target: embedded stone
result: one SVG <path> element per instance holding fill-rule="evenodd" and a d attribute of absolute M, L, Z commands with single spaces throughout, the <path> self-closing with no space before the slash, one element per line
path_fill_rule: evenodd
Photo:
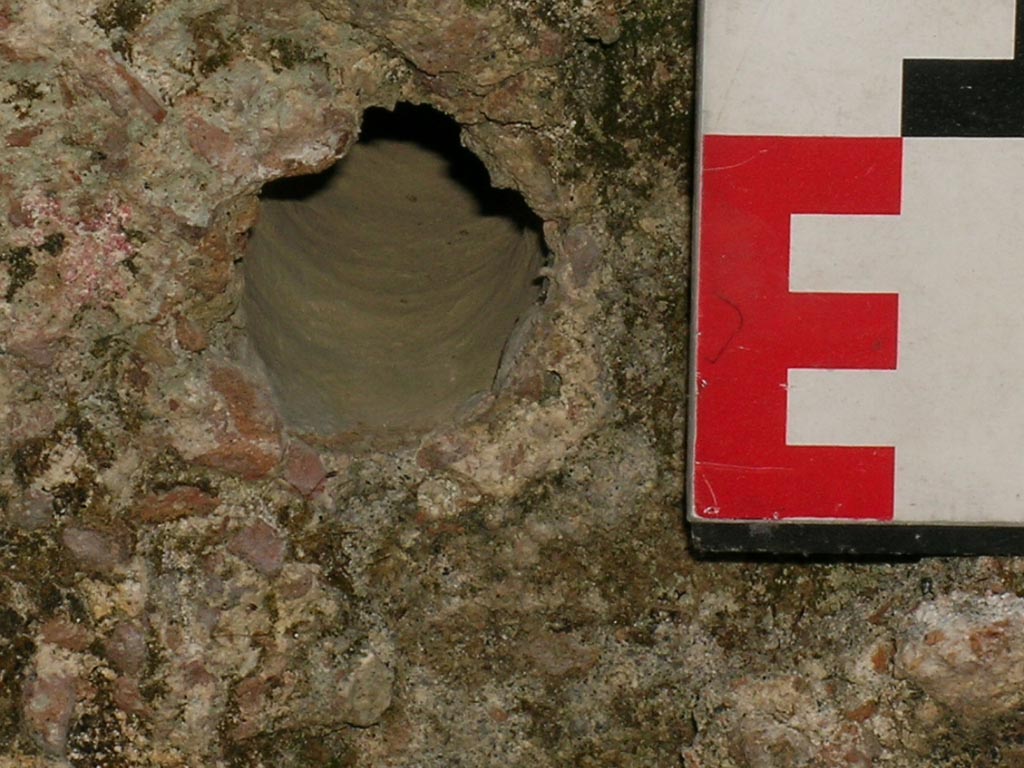
<path fill-rule="evenodd" d="M 64 754 L 76 701 L 76 684 L 74 679 L 67 675 L 41 675 L 28 678 L 23 689 L 23 715 L 28 732 L 42 751 L 49 755 L 58 756 Z"/>
<path fill-rule="evenodd" d="M 910 624 L 899 642 L 895 660 L 895 674 L 914 683 L 966 723 L 980 724 L 1015 711 L 1024 703 L 1024 600 L 1012 594 L 981 596 L 954 593 L 920 605 L 910 618 Z"/>
<path fill-rule="evenodd" d="M 98 571 L 110 571 L 125 561 L 125 553 L 121 544 L 107 535 L 94 530 L 74 527 L 66 527 L 61 534 L 61 540 L 72 556 L 79 564 L 89 570 Z"/>
<path fill-rule="evenodd" d="M 134 622 L 122 622 L 115 627 L 104 641 L 103 646 L 105 654 L 115 669 L 122 674 L 134 676 L 141 672 L 146 662 L 148 655 L 145 632 L 141 626 Z"/>
<path fill-rule="evenodd" d="M 230 539 L 227 546 L 228 551 L 244 560 L 265 576 L 271 577 L 279 573 L 283 565 L 287 547 L 285 542 L 275 529 L 263 521 L 258 521 L 243 528 Z"/>

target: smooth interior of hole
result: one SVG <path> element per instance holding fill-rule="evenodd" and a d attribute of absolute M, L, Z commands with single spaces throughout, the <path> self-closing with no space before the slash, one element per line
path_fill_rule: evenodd
<path fill-rule="evenodd" d="M 268 371 L 282 413 L 293 427 L 325 433 L 361 428 L 428 428 L 455 416 L 461 407 L 491 388 L 506 341 L 514 329 L 538 303 L 543 246 L 535 218 L 517 194 L 491 189 L 482 163 L 458 144 L 458 124 L 431 108 L 400 105 L 394 112 L 367 110 L 360 140 L 344 159 L 326 173 L 268 184 L 244 264 L 245 290 L 243 305 L 249 337 Z"/>

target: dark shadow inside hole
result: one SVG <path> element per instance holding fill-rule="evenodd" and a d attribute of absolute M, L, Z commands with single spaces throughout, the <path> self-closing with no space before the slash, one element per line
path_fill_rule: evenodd
<path fill-rule="evenodd" d="M 372 106 L 364 112 L 359 143 L 370 144 L 380 141 L 398 141 L 411 143 L 446 158 L 449 177 L 473 195 L 483 216 L 504 216 L 517 222 L 521 228 L 540 231 L 541 221 L 517 191 L 492 187 L 487 169 L 482 161 L 460 143 L 461 127 L 454 119 L 432 107 L 401 102 L 392 110 Z M 266 185 L 262 194 L 263 198 L 275 200 L 303 200 L 324 189 L 335 174 L 344 172 L 345 158 L 322 173 L 280 179 Z"/>

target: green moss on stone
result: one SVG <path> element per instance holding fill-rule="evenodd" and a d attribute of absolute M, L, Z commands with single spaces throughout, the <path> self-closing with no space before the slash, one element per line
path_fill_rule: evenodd
<path fill-rule="evenodd" d="M 282 37 L 274 37 L 269 44 L 269 55 L 272 68 L 277 72 L 293 68 L 304 63 L 322 60 L 323 54 L 290 38 Z"/>
<path fill-rule="evenodd" d="M 240 49 L 237 31 L 225 34 L 218 25 L 224 15 L 224 10 L 218 9 L 196 17 L 188 23 L 188 30 L 193 39 L 196 59 L 196 67 L 200 75 L 205 77 L 228 64 Z"/>
<path fill-rule="evenodd" d="M 105 469 L 111 465 L 115 456 L 114 452 L 109 442 L 90 420 L 82 414 L 76 403 L 70 403 L 67 414 L 57 429 L 62 432 L 70 432 L 81 449 L 92 463 L 101 469 Z"/>
<path fill-rule="evenodd" d="M 56 256 L 63 252 L 66 242 L 66 236 L 62 233 L 53 233 L 45 238 L 39 249 L 51 256 Z"/>
<path fill-rule="evenodd" d="M 694 43 L 693 11 L 691 0 L 667 0 L 642 6 L 622 15 L 619 36 L 613 44 L 592 44 L 571 61 L 567 76 L 579 86 L 571 91 L 581 116 L 575 123 L 578 137 L 589 156 L 587 161 L 601 170 L 617 174 L 632 167 L 636 159 L 633 154 L 662 157 L 678 166 L 680 180 L 688 180 L 692 140 L 691 100 L 693 83 L 690 65 Z M 642 193 L 641 184 L 631 179 L 630 186 Z"/>
<path fill-rule="evenodd" d="M 348 734 L 344 731 L 322 731 L 315 728 L 259 734 L 251 739 L 241 742 L 228 742 L 225 751 L 228 766 L 232 768 L 247 768 L 258 765 L 273 765 L 279 768 L 305 768 L 309 766 L 322 766 L 326 768 L 352 768 L 359 763 L 357 754 L 347 742 Z M 225 735 L 230 732 L 232 718 L 226 718 L 221 731 Z"/>
<path fill-rule="evenodd" d="M 34 478 L 43 472 L 47 468 L 49 460 L 49 441 L 45 438 L 37 437 L 28 439 L 19 445 L 13 452 L 11 461 L 16 482 L 23 488 L 28 486 Z"/>
<path fill-rule="evenodd" d="M 151 3 L 147 0 L 112 0 L 99 8 L 92 17 L 99 27 L 108 33 L 116 29 L 131 32 L 135 30 L 151 10 Z"/>
<path fill-rule="evenodd" d="M 301 529 L 300 517 L 291 521 L 289 529 L 296 551 L 303 553 L 299 560 L 317 564 L 321 570 L 321 575 L 327 584 L 348 596 L 355 596 L 355 591 L 349 571 L 350 563 L 343 547 L 338 543 L 351 534 L 341 521 L 332 520 L 324 524 Z"/>
<path fill-rule="evenodd" d="M 19 290 L 36 275 L 37 266 L 33 258 L 31 249 L 27 247 L 17 247 L 6 250 L 0 256 L 0 262 L 7 265 L 9 280 L 5 296 L 6 302 L 11 302 Z"/>
<path fill-rule="evenodd" d="M 43 98 L 44 94 L 40 82 L 25 79 L 27 80 L 12 80 L 7 82 L 14 87 L 14 92 L 5 98 L 4 97 L 3 103 L 29 102 L 38 100 Z"/>
<path fill-rule="evenodd" d="M 130 228 L 122 228 L 122 232 L 131 245 L 136 249 L 148 242 L 148 236 L 143 231 Z"/>
<path fill-rule="evenodd" d="M 168 447 L 148 461 L 143 474 L 141 491 L 145 493 L 159 493 L 168 491 L 181 486 L 189 486 L 194 487 L 210 495 L 217 495 L 218 491 L 217 487 L 210 479 L 206 471 L 191 464 L 173 447 Z"/>
<path fill-rule="evenodd" d="M 122 338 L 112 335 L 106 335 L 95 340 L 92 344 L 90 349 L 90 353 L 94 358 L 99 359 L 115 353 L 123 352 L 127 347 L 126 342 Z"/>
<path fill-rule="evenodd" d="M 0 634 L 0 661 L 0 680 L 9 681 L 18 681 L 36 650 L 34 643 L 21 627 L 16 633 Z M 19 695 L 19 685 L 4 685 L 0 690 L 0 743 L 5 745 L 14 744 L 20 730 L 21 718 L 21 699 Z"/>
<path fill-rule="evenodd" d="M 147 416 L 140 399 L 125 391 L 121 385 L 125 374 L 125 366 L 136 364 L 131 360 L 129 344 L 122 336 L 107 335 L 94 339 L 88 353 L 101 364 L 97 372 L 97 379 L 100 385 L 95 397 L 108 406 L 107 412 L 113 412 L 128 432 L 135 433 L 140 429 Z"/>
<path fill-rule="evenodd" d="M 82 478 L 78 478 L 73 482 L 61 483 L 51 490 L 54 513 L 60 516 L 76 517 L 81 515 L 88 507 L 92 499 L 93 484 L 90 479 Z"/>
<path fill-rule="evenodd" d="M 130 768 L 137 764 L 124 752 L 125 736 L 123 728 L 124 719 L 115 703 L 112 685 L 104 669 L 97 665 L 89 676 L 91 701 L 73 722 L 69 733 L 68 742 L 69 763 L 72 768 L 93 768 L 100 766 L 107 768 Z"/>

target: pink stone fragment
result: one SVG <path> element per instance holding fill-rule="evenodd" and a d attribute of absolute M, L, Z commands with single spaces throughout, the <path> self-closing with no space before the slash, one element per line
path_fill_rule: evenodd
<path fill-rule="evenodd" d="M 112 69 L 114 73 L 122 82 L 126 86 L 128 91 L 142 109 L 158 124 L 163 122 L 167 115 L 166 109 L 149 91 L 134 74 L 112 55 L 106 51 L 100 51 L 97 56 Z"/>
<path fill-rule="evenodd" d="M 31 678 L 26 683 L 23 690 L 23 715 L 28 732 L 39 747 L 47 754 L 56 756 L 64 753 L 76 701 L 76 688 L 74 678 L 64 675 L 45 675 Z"/>
<path fill-rule="evenodd" d="M 142 627 L 134 622 L 122 622 L 115 627 L 103 644 L 105 654 L 115 669 L 119 672 L 126 675 L 134 675 L 139 673 L 145 664 L 148 656 L 145 633 Z"/>
<path fill-rule="evenodd" d="M 62 542 L 77 562 L 88 570 L 99 571 L 110 571 L 125 560 L 125 554 L 123 548 L 115 541 L 106 535 L 90 529 L 73 527 L 68 527 L 62 532 L 61 537 Z"/>
<path fill-rule="evenodd" d="M 911 623 L 900 640 L 895 660 L 896 675 L 912 682 L 964 722 L 976 723 L 996 720 L 1018 710 L 1024 703 L 1024 600 L 1012 594 L 983 596 L 954 593 L 922 604 L 910 618 Z"/>
<path fill-rule="evenodd" d="M 149 708 L 143 699 L 138 680 L 130 677 L 119 677 L 114 681 L 112 697 L 115 705 L 124 712 L 144 718 L 152 714 Z"/>
<path fill-rule="evenodd" d="M 191 516 L 201 516 L 210 513 L 218 506 L 219 502 L 217 498 L 197 488 L 190 486 L 180 486 L 164 493 L 149 495 L 141 501 L 137 513 L 142 521 L 150 523 L 161 523 Z"/>
<path fill-rule="evenodd" d="M 41 126 L 27 126 L 8 133 L 5 140 L 8 147 L 26 147 L 30 146 L 32 142 L 42 131 Z"/>
<path fill-rule="evenodd" d="M 310 496 L 321 487 L 327 475 L 326 471 L 319 454 L 311 447 L 300 441 L 293 441 L 289 446 L 285 460 L 284 473 L 284 479 L 304 496 Z"/>
<path fill-rule="evenodd" d="M 286 548 L 286 544 L 275 529 L 262 520 L 243 528 L 230 539 L 227 545 L 228 551 L 242 559 L 264 575 L 270 577 L 279 573 L 283 565 Z"/>
<path fill-rule="evenodd" d="M 183 665 L 182 670 L 184 679 L 187 685 L 191 687 L 211 687 L 216 685 L 218 681 L 216 677 L 207 669 L 205 664 L 199 659 L 193 659 Z"/>

